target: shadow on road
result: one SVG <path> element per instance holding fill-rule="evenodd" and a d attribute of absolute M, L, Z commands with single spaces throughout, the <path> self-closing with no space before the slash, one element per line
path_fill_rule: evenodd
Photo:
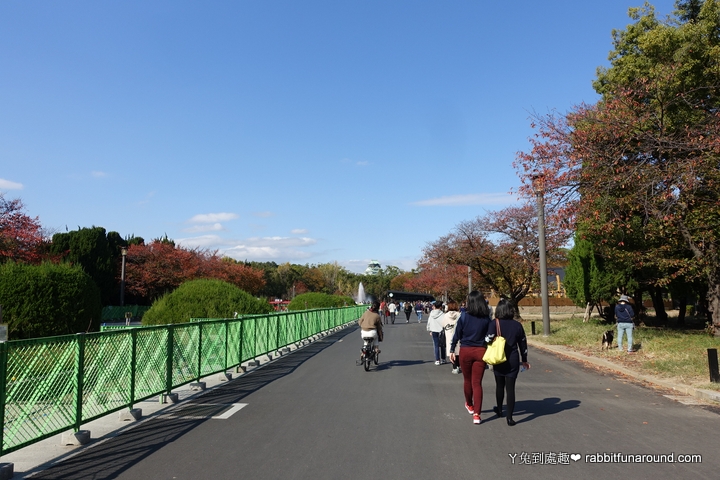
<path fill-rule="evenodd" d="M 151 417 L 134 427 L 79 452 L 74 456 L 50 466 L 45 465 L 37 468 L 32 478 L 46 480 L 52 479 L 93 480 L 113 479 L 132 466 L 211 418 L 194 419 L 172 418 L 172 412 L 162 411 L 164 418 Z M 237 403 L 250 394 L 291 373 L 306 361 L 345 336 L 353 332 L 355 328 L 348 328 L 324 338 L 226 384 L 217 387 L 178 405 L 180 409 L 196 403 L 201 404 L 209 403 L 228 404 Z"/>
<path fill-rule="evenodd" d="M 527 417 L 520 419 L 515 418 L 518 423 L 528 422 L 542 416 L 558 414 L 566 410 L 570 410 L 579 407 L 581 402 L 578 400 L 571 400 L 561 401 L 561 399 L 556 397 L 552 397 L 541 400 L 526 400 L 516 401 L 514 416 L 530 414 Z"/>
<path fill-rule="evenodd" d="M 387 370 L 391 369 L 395 367 L 400 367 L 416 365 L 426 363 L 424 360 L 392 360 L 387 362 L 382 362 L 374 369 L 377 371 Z"/>

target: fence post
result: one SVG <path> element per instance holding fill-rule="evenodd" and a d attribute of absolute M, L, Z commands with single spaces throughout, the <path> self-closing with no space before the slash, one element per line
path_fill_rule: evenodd
<path fill-rule="evenodd" d="M 75 422 L 74 428 L 76 432 L 78 432 L 82 423 L 82 405 L 84 382 L 84 362 L 85 340 L 86 337 L 84 332 L 82 332 L 77 334 L 77 349 L 76 372 L 76 386 L 77 384 L 76 397 Z"/>
<path fill-rule="evenodd" d="M 4 454 L 4 437 L 5 423 L 4 425 L 5 415 L 6 399 L 7 383 L 6 379 L 7 375 L 7 366 L 8 354 L 7 343 L 4 341 L 0 341 L 0 430 L 0 456 Z"/>
<path fill-rule="evenodd" d="M 276 335 L 275 348 L 279 350 L 280 348 L 280 317 L 276 316 L 275 315 L 276 327 Z"/>
<path fill-rule="evenodd" d="M 228 364 L 229 334 L 229 321 L 227 318 L 224 322 L 225 334 L 225 340 L 224 345 L 225 343 L 224 354 L 224 368 L 227 369 L 229 368 Z"/>
<path fill-rule="evenodd" d="M 131 341 L 131 357 L 130 390 L 130 394 L 129 409 L 132 410 L 134 405 L 135 393 L 136 369 L 136 361 L 137 355 L 136 351 L 137 347 L 137 329 L 130 329 Z"/>
<path fill-rule="evenodd" d="M 239 355 L 238 359 L 240 365 L 243 361 L 243 335 L 244 325 L 245 321 L 243 319 L 239 320 L 240 325 L 239 328 Z"/>
<path fill-rule="evenodd" d="M 173 357 L 174 341 L 174 325 L 168 325 L 167 351 L 166 354 L 166 393 L 170 394 L 172 390 Z"/>
<path fill-rule="evenodd" d="M 197 373 L 197 377 L 196 381 L 199 382 L 201 378 L 202 366 L 202 342 L 203 322 L 197 322 L 198 327 L 199 331 L 198 336 L 198 354 Z"/>

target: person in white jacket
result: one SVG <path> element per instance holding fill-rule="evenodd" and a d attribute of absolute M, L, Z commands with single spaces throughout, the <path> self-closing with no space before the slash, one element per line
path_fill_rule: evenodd
<path fill-rule="evenodd" d="M 452 339 L 454 335 L 457 322 L 461 314 L 459 311 L 459 307 L 457 302 L 451 300 L 447 305 L 447 311 L 443 316 L 441 320 L 445 335 L 446 343 L 446 352 L 449 352 L 451 348 Z M 456 346 L 456 352 L 455 361 L 453 361 L 453 368 L 452 373 L 457 374 L 462 373 L 460 368 L 459 357 L 459 346 Z"/>
<path fill-rule="evenodd" d="M 435 365 L 439 365 L 446 363 L 445 358 L 445 346 L 440 343 L 440 335 L 443 330 L 442 319 L 443 315 L 442 302 L 437 301 L 434 303 L 427 322 L 427 329 L 430 333 L 433 339 L 435 360 Z"/>

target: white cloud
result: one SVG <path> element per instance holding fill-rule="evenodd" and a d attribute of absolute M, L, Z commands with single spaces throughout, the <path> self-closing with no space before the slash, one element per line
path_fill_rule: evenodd
<path fill-rule="evenodd" d="M 21 190 L 25 187 L 20 183 L 14 182 L 0 178 L 0 189 L 7 190 Z"/>
<path fill-rule="evenodd" d="M 195 225 L 189 228 L 182 230 L 189 233 L 195 233 L 211 231 L 220 231 L 225 230 L 223 226 L 219 223 L 213 223 L 215 224 L 201 225 Z"/>
<path fill-rule="evenodd" d="M 486 194 L 472 194 L 447 196 L 412 202 L 411 205 L 420 206 L 461 206 L 484 205 L 508 205 L 516 202 L 515 197 L 509 194 L 499 193 L 488 193 Z"/>
<path fill-rule="evenodd" d="M 227 221 L 239 218 L 238 214 L 232 213 L 210 213 L 208 214 L 199 214 L 194 216 L 186 222 L 191 223 L 214 223 L 223 221 Z"/>
<path fill-rule="evenodd" d="M 315 253 L 305 250 L 317 244 L 317 240 L 306 237 L 253 237 L 245 239 L 229 239 L 214 235 L 203 235 L 200 236 L 176 240 L 178 244 L 191 248 L 199 248 L 217 250 L 222 254 L 238 260 L 247 260 L 288 262 L 296 262 L 312 257 Z"/>
<path fill-rule="evenodd" d="M 266 218 L 271 217 L 275 215 L 273 212 L 267 211 L 263 211 L 261 212 L 257 212 L 253 213 L 254 216 L 262 218 Z"/>
<path fill-rule="evenodd" d="M 90 175 L 96 178 L 100 178 L 107 177 L 108 175 L 108 173 L 100 171 L 92 171 Z"/>
<path fill-rule="evenodd" d="M 291 229 L 291 234 L 298 235 L 309 233 L 307 229 L 293 229 L 292 231 Z"/>
<path fill-rule="evenodd" d="M 136 205 L 141 206 L 150 203 L 151 198 L 155 196 L 156 192 L 154 191 L 150 191 L 145 197 L 145 198 L 136 203 L 138 204 Z"/>

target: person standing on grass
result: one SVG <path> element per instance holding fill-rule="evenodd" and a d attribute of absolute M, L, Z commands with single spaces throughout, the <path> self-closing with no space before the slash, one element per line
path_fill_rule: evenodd
<path fill-rule="evenodd" d="M 507 299 L 501 299 L 495 309 L 496 322 L 491 322 L 488 329 L 487 340 L 492 342 L 497 334 L 505 339 L 505 350 L 506 362 L 492 366 L 496 384 L 496 406 L 492 409 L 500 417 L 504 416 L 502 408 L 505 390 L 507 394 L 507 425 L 513 427 L 516 423 L 513 418 L 515 403 L 515 386 L 521 363 L 524 369 L 529 369 L 530 365 L 527 361 L 527 339 L 522 325 L 514 319 L 515 310 Z M 499 333 L 497 328 L 499 325 Z"/>
<path fill-rule="evenodd" d="M 617 323 L 618 337 L 618 349 L 622 352 L 623 334 L 627 333 L 627 339 L 628 353 L 634 353 L 633 346 L 633 336 L 634 322 L 633 324 L 634 311 L 632 307 L 629 303 L 629 298 L 625 295 L 621 295 L 618 303 L 615 307 L 615 315 Z"/>
<path fill-rule="evenodd" d="M 462 347 L 462 356 L 460 360 L 464 383 L 463 387 L 465 399 L 465 409 L 473 415 L 473 424 L 481 424 L 481 414 L 483 396 L 482 381 L 486 365 L 483 359 L 486 349 L 486 337 L 490 323 L 488 306 L 482 293 L 473 290 L 467 297 L 467 312 L 460 317 L 456 325 L 455 333 L 451 343 L 450 354 L 450 360 L 454 362 L 456 358 L 455 349 L 459 343 Z"/>

